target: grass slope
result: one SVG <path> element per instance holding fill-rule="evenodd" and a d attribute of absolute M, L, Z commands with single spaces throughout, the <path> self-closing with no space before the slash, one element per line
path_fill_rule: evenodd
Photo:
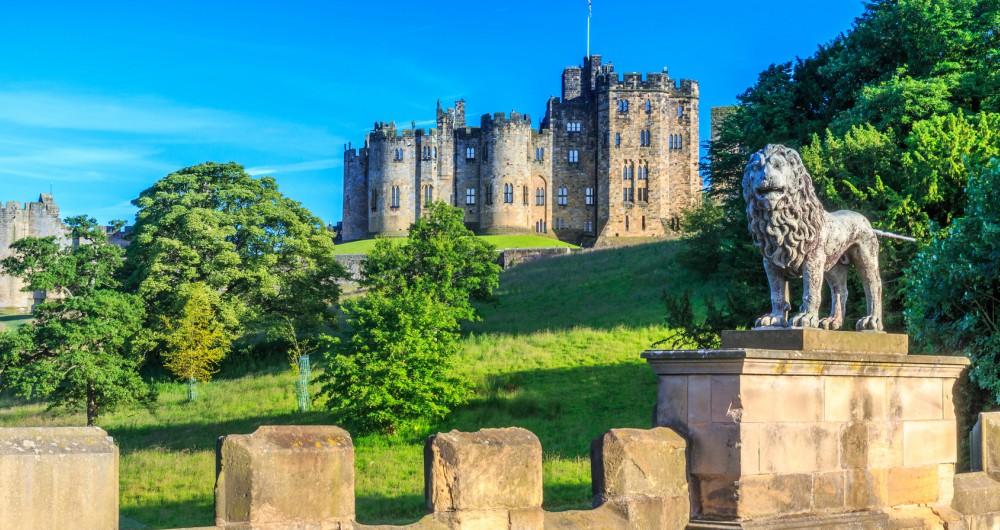
<path fill-rule="evenodd" d="M 477 385 L 474 400 L 439 424 L 397 435 L 356 437 L 357 511 L 359 520 L 366 523 L 408 523 L 423 515 L 423 442 L 430 433 L 455 429 L 471 431 L 486 427 L 522 426 L 537 433 L 544 451 L 545 507 L 551 510 L 589 507 L 591 495 L 588 453 L 591 440 L 611 427 L 648 427 L 655 397 L 655 378 L 638 353 L 671 333 L 662 326 L 661 290 L 682 283 L 669 263 L 674 243 L 658 243 L 581 254 L 529 263 L 505 272 L 495 302 L 481 307 L 485 320 L 468 326 L 457 368 Z M 114 436 L 121 448 L 121 509 L 124 516 L 156 529 L 212 524 L 213 513 L 214 451 L 217 436 L 233 433 L 247 433 L 264 424 L 303 424 L 332 423 L 324 412 L 295 413 L 294 378 L 285 365 L 265 371 L 200 385 L 198 402 L 186 404 L 183 384 L 161 383 L 159 406 L 153 411 L 123 411 L 103 418 L 98 422 Z M 0 400 L 0 426 L 83 424 L 82 415 L 60 416 L 45 412 L 42 406 Z"/>
<path fill-rule="evenodd" d="M 21 310 L 6 309 L 0 308 L 0 331 L 7 329 L 12 329 L 18 327 L 31 320 L 31 316 L 24 314 Z"/>
<path fill-rule="evenodd" d="M 484 235 L 479 237 L 491 243 L 499 249 L 522 248 L 561 247 L 577 248 L 576 246 L 553 238 L 531 235 Z M 338 244 L 335 248 L 335 254 L 368 254 L 374 246 L 377 239 L 367 239 Z M 388 238 L 391 242 L 398 243 L 406 240 L 404 238 Z"/>

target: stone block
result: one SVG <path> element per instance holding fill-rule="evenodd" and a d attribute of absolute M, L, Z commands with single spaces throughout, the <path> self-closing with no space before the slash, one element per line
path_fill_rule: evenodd
<path fill-rule="evenodd" d="M 954 491 L 951 506 L 963 514 L 983 514 L 993 512 L 1000 512 L 1000 481 L 995 480 L 983 471 L 974 473 L 963 473 L 954 476 Z"/>
<path fill-rule="evenodd" d="M 686 464 L 686 441 L 672 430 L 662 427 L 651 429 L 613 429 L 593 441 L 591 452 L 591 460 L 593 468 L 593 492 L 596 504 L 637 496 L 663 497 L 688 496 Z"/>
<path fill-rule="evenodd" d="M 811 328 L 791 328 L 745 331 L 733 331 L 727 330 L 722 332 L 722 349 L 741 348 L 786 350 L 800 351 L 804 353 L 854 353 L 877 354 L 900 354 L 904 355 L 908 353 L 908 337 L 903 334 L 875 333 L 844 331 L 834 331 Z"/>
<path fill-rule="evenodd" d="M 907 504 L 916 504 L 933 503 L 938 499 L 939 493 L 938 465 L 929 466 L 894 468 L 874 473 L 878 478 L 878 492 L 882 506 L 897 506 Z"/>
<path fill-rule="evenodd" d="M 759 459 L 756 429 L 732 423 L 689 424 L 688 429 L 692 459 L 691 473 L 698 475 L 714 475 L 736 477 L 740 475 L 757 473 L 759 468 Z"/>
<path fill-rule="evenodd" d="M 980 421 L 982 470 L 997 480 L 1000 480 L 1000 412 L 990 412 L 979 414 Z"/>
<path fill-rule="evenodd" d="M 957 440 L 956 423 L 952 420 L 939 420 L 935 421 L 903 421 L 903 466 L 910 467 L 946 463 L 955 463 L 957 459 Z"/>
<path fill-rule="evenodd" d="M 711 421 L 719 423 L 731 423 L 740 422 L 743 414 L 743 408 L 740 396 L 740 390 L 739 377 L 734 375 L 711 376 Z"/>
<path fill-rule="evenodd" d="M 441 512 L 540 509 L 542 502 L 542 449 L 538 439 L 532 432 L 519 428 L 485 429 L 472 433 L 455 431 L 437 434 L 428 439 L 425 450 L 425 484 L 428 509 L 436 513 Z"/>
<path fill-rule="evenodd" d="M 845 505 L 846 483 L 846 473 L 842 471 L 818 473 L 812 474 L 812 486 L 811 490 L 813 496 L 812 509 L 819 512 L 828 511 L 840 511 L 844 509 Z"/>
<path fill-rule="evenodd" d="M 656 412 L 656 425 L 674 428 L 682 427 L 687 422 L 688 412 L 688 380 L 687 376 L 660 377 L 658 384 L 658 394 Z"/>
<path fill-rule="evenodd" d="M 0 527 L 24 530 L 44 530 L 77 528 L 118 529 L 118 449 L 105 431 L 94 427 L 56 427 L 52 428 L 0 428 Z"/>
<path fill-rule="evenodd" d="M 697 375 L 688 376 L 688 396 L 687 400 L 688 408 L 688 423 L 691 424 L 711 422 L 711 376 Z"/>
<path fill-rule="evenodd" d="M 943 405 L 942 380 L 934 378 L 892 378 L 888 386 L 890 407 L 894 414 L 894 419 L 901 419 L 905 421 L 916 420 L 939 420 L 944 418 Z"/>
<path fill-rule="evenodd" d="M 819 376 L 787 376 L 747 375 L 741 377 L 739 383 L 739 394 L 742 407 L 741 421 L 745 423 L 760 422 L 818 422 L 823 420 L 824 409 L 823 404 L 824 384 Z"/>
<path fill-rule="evenodd" d="M 743 425 L 745 431 L 758 426 L 758 435 L 759 469 L 761 473 L 810 473 L 816 471 L 831 471 L 840 469 L 839 453 L 841 436 L 841 424 L 835 423 L 769 423 L 758 425 Z"/>
<path fill-rule="evenodd" d="M 810 512 L 812 506 L 812 474 L 774 474 L 743 476 L 738 482 L 739 503 L 737 511 L 738 516 L 744 519 L 791 515 Z"/>
<path fill-rule="evenodd" d="M 271 528 L 275 527 L 333 529 L 351 524 L 354 517 L 354 450 L 350 435 L 342 429 L 332 426 L 261 426 L 253 434 L 225 436 L 219 443 L 219 472 L 216 484 L 216 525 L 225 528 Z"/>
<path fill-rule="evenodd" d="M 882 469 L 903 466 L 903 422 L 896 421 L 866 422 L 868 436 L 867 451 L 867 462 L 863 467 Z"/>
<path fill-rule="evenodd" d="M 887 415 L 886 381 L 884 378 L 831 376 L 824 379 L 824 420 L 841 422 L 852 421 L 881 420 L 885 419 Z"/>
<path fill-rule="evenodd" d="M 885 474 L 885 470 L 871 471 L 863 469 L 847 469 L 845 473 L 845 506 L 847 510 L 859 511 L 872 508 L 879 505 L 880 494 L 884 498 L 884 480 L 879 480 Z"/>

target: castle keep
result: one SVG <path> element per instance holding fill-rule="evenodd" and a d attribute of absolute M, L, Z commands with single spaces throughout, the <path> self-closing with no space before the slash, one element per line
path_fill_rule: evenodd
<path fill-rule="evenodd" d="M 563 69 L 561 98 L 550 97 L 538 130 L 533 129 L 530 116 L 516 112 L 482 115 L 479 127 L 467 127 L 464 100 L 445 110 L 438 104 L 435 130 L 397 129 L 394 123 L 378 122 L 367 136 L 363 148 L 345 148 L 344 177 L 343 240 L 350 241 L 377 235 L 402 236 L 433 200 L 464 208 L 466 225 L 480 233 L 535 233 L 585 245 L 602 244 L 618 238 L 663 236 L 676 227 L 680 213 L 700 200 L 701 181 L 698 171 L 699 154 L 698 83 L 691 80 L 674 81 L 666 72 L 616 74 L 612 64 L 602 64 L 601 55 L 585 58 L 581 66 Z"/>
<path fill-rule="evenodd" d="M 37 237 L 55 236 L 68 244 L 66 227 L 60 219 L 60 209 L 49 194 L 42 194 L 37 202 L 30 202 L 24 205 L 11 201 L 4 206 L 0 206 L 0 260 L 11 255 L 10 245 L 21 238 L 32 236 Z M 35 302 L 45 298 L 45 292 L 22 292 L 23 282 L 16 278 L 0 274 L 0 308 L 31 308 Z"/>

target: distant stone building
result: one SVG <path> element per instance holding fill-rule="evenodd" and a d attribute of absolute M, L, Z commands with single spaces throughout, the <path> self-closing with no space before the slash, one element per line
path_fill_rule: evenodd
<path fill-rule="evenodd" d="M 11 255 L 10 245 L 21 238 L 32 236 L 37 237 L 55 236 L 64 244 L 69 244 L 67 228 L 60 219 L 60 210 L 50 195 L 42 194 L 36 202 L 30 202 L 23 205 L 12 201 L 0 207 L 0 260 Z M 45 298 L 46 292 L 22 292 L 23 282 L 16 278 L 0 274 L 0 308 L 10 308 L 27 309 Z"/>
<path fill-rule="evenodd" d="M 538 130 L 533 129 L 529 115 L 515 112 L 482 115 L 478 128 L 466 125 L 465 102 L 459 99 L 452 108 L 444 109 L 438 104 L 435 130 L 398 129 L 394 123 L 377 122 L 361 148 L 345 148 L 342 240 L 349 241 L 379 235 L 403 235 L 431 202 L 442 201 L 464 208 L 466 225 L 480 233 L 537 233 L 584 245 L 604 244 L 620 238 L 664 236 L 677 227 L 680 212 L 698 202 L 702 184 L 698 169 L 699 156 L 698 83 L 690 80 L 675 81 L 664 72 L 615 74 L 612 64 L 603 64 L 599 55 L 584 59 L 582 66 L 565 68 L 562 77 L 562 98 L 550 98 Z"/>

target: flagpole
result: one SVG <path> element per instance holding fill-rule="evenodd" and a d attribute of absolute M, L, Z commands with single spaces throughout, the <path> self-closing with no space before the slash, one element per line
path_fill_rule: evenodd
<path fill-rule="evenodd" d="M 588 0 L 588 6 L 587 29 L 587 53 L 586 55 L 589 61 L 590 55 L 591 57 L 590 50 L 590 36 L 591 26 L 592 4 L 592 0 Z"/>

